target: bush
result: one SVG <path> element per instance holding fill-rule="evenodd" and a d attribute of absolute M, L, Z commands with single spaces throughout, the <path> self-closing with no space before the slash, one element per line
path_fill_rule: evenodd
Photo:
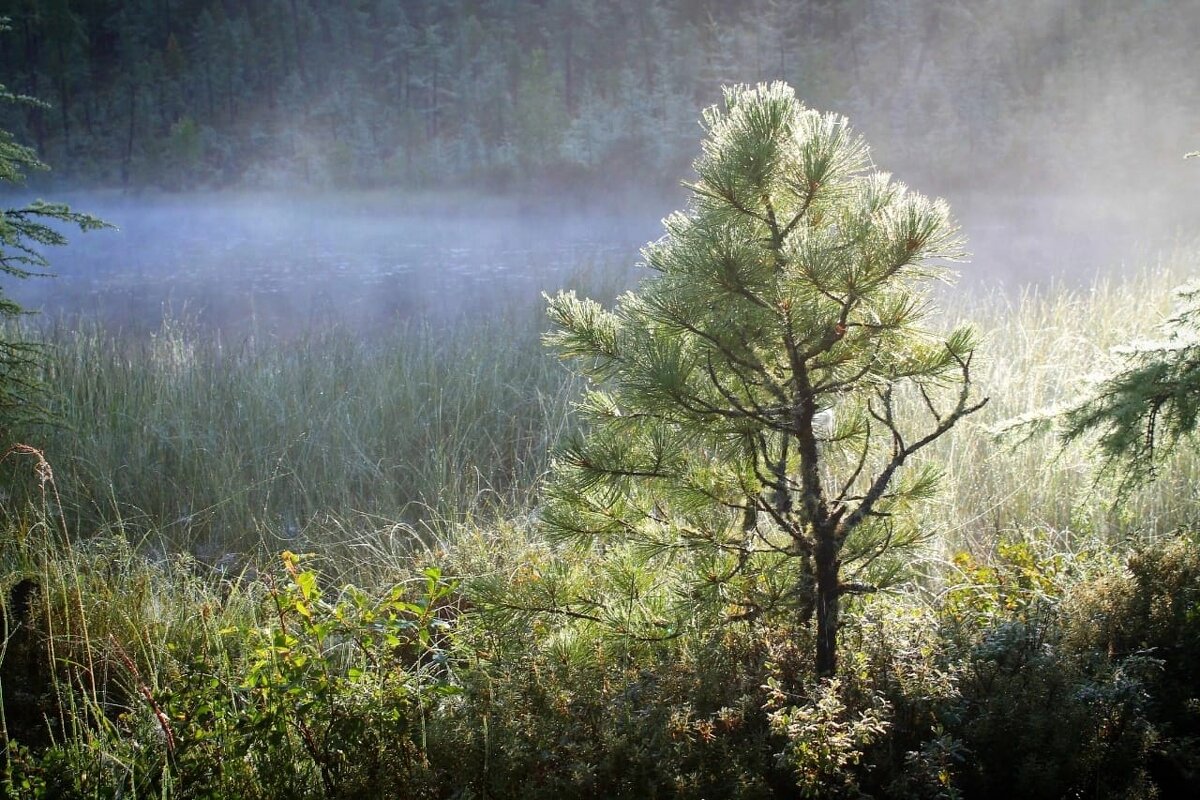
<path fill-rule="evenodd" d="M 988 565 L 962 557 L 958 563 L 966 580 L 949 592 L 941 609 L 944 657 L 956 662 L 958 700 L 940 713 L 942 722 L 969 752 L 957 782 L 967 797 L 1062 797 L 1082 792 L 1098 797 L 1191 796 L 1197 789 L 1195 755 L 1198 683 L 1195 664 L 1200 642 L 1200 615 L 1196 612 L 1200 573 L 1200 551 L 1193 537 L 1184 537 L 1155 548 L 1140 546 L 1123 565 L 1102 557 L 1072 559 L 1032 539 L 1004 545 Z"/>
<path fill-rule="evenodd" d="M 399 798 L 425 796 L 435 783 L 427 758 L 426 721 L 458 694 L 455 673 L 456 586 L 433 567 L 376 592 L 346 586 L 334 593 L 294 554 L 284 553 L 282 575 L 267 574 L 241 585 L 189 579 L 187 565 L 171 561 L 155 566 L 118 545 L 106 549 L 95 541 L 87 551 L 62 553 L 41 565 L 41 582 L 68 576 L 67 592 L 47 592 L 33 674 L 50 674 L 52 691 L 43 701 L 42 714 L 61 723 L 55 731 L 56 746 L 26 747 L 9 737 L 4 774 L 10 791 L 21 797 L 98 797 L 134 795 L 267 798 L 386 796 Z M 150 611 L 147 606 L 174 601 L 185 620 Z M 122 597 L 123 611 L 108 606 L 105 587 L 92 579 L 106 574 L 109 593 Z M 30 731 L 10 729 L 9 733 L 23 737 Z"/>
<path fill-rule="evenodd" d="M 445 719 L 439 747 L 430 748 L 439 772 L 452 775 L 475 796 L 525 798 L 592 797 L 617 798 L 770 798 L 789 783 L 786 769 L 775 762 L 781 743 L 770 731 L 762 707 L 765 701 L 763 662 L 772 631 L 745 625 L 710 638 L 688 636 L 654 644 L 622 642 L 589 625 L 537 620 L 520 632 L 483 623 L 474 634 L 492 639 L 492 646 L 478 646 L 488 661 L 470 673 L 458 715 Z"/>
<path fill-rule="evenodd" d="M 1153 780 L 1167 796 L 1189 796 L 1200 792 L 1200 543 L 1194 533 L 1170 540 L 1140 547 L 1128 559 L 1124 567 L 1079 587 L 1070 597 L 1064 612 L 1064 648 L 1090 661 L 1107 661 L 1121 671 L 1143 675 L 1145 713 L 1156 734 L 1148 765 Z"/>

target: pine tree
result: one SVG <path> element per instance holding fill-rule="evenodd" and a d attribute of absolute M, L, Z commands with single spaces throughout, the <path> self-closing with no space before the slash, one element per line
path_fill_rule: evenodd
<path fill-rule="evenodd" d="M 1114 353 L 1122 362 L 1119 368 L 1093 381 L 1077 400 L 1066 407 L 1038 412 L 1008 424 L 1013 428 L 1028 424 L 1042 429 L 1050 422 L 1058 422 L 1060 437 L 1065 443 L 1093 436 L 1103 461 L 1102 472 L 1117 473 L 1122 493 L 1153 477 L 1157 463 L 1183 442 L 1193 440 L 1200 423 L 1200 282 L 1194 281 L 1176 289 L 1178 302 L 1175 314 L 1160 326 L 1161 338 L 1136 341 L 1114 348 Z M 1200 158 L 1200 151 L 1186 153 L 1184 159 Z"/>
<path fill-rule="evenodd" d="M 1174 316 L 1164 323 L 1161 338 L 1137 341 L 1116 348 L 1114 353 L 1124 361 L 1120 368 L 1092 385 L 1077 402 L 1061 413 L 1061 437 L 1067 442 L 1094 435 L 1106 471 L 1118 473 L 1122 490 L 1131 488 L 1153 476 L 1156 464 L 1183 442 L 1190 439 L 1200 424 L 1200 283 L 1178 288 L 1179 305 Z"/>
<path fill-rule="evenodd" d="M 86 231 L 103 227 L 104 223 L 91 216 L 71 211 L 67 206 L 38 200 L 20 207 L 0 209 L 0 274 L 22 279 L 43 273 L 49 265 L 42 248 L 66 244 L 66 239 L 54 223 L 73 224 Z M 14 422 L 35 415 L 40 406 L 41 390 L 36 376 L 42 353 L 37 346 L 13 334 L 12 324 L 6 324 L 0 330 L 0 436 L 6 435 L 8 427 Z M 16 142 L 10 132 L 0 129 L 0 184 L 23 185 L 26 172 L 47 168 L 37 158 L 33 150 Z M 25 312 L 0 289 L 0 323 L 8 323 Z M 35 104 L 35 99 L 11 93 L 0 83 L 0 102 Z M 5 19 L 0 16 L 0 33 L 6 29 Z"/>
<path fill-rule="evenodd" d="M 904 469 L 915 454 L 987 402 L 974 397 L 970 369 L 976 338 L 966 327 L 941 336 L 922 328 L 930 313 L 926 287 L 947 274 L 940 262 L 959 256 L 961 244 L 945 203 L 925 198 L 870 167 L 867 147 L 842 117 L 806 109 L 785 83 L 726 89 L 725 106 L 704 112 L 706 134 L 688 209 L 664 220 L 666 235 L 642 251 L 651 275 L 609 311 L 568 291 L 549 299 L 550 344 L 590 380 L 590 388 L 579 408 L 586 430 L 558 451 L 539 518 L 554 540 L 604 548 L 605 557 L 683 575 L 669 612 L 641 609 L 642 622 L 667 634 L 678 629 L 670 614 L 703 612 L 729 621 L 784 613 L 806 622 L 816 614 L 816 670 L 822 676 L 834 675 L 840 600 L 875 588 L 863 581 L 866 566 L 921 538 L 906 510 L 933 490 L 938 474 L 932 464 Z"/>

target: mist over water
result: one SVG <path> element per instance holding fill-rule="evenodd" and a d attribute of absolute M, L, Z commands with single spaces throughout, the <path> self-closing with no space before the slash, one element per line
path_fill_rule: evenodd
<path fill-rule="evenodd" d="M 717 100 L 721 84 L 787 79 L 811 107 L 845 114 L 870 143 L 876 164 L 919 192 L 946 198 L 963 229 L 971 261 L 960 266 L 958 292 L 1052 284 L 1076 287 L 1142 267 L 1200 235 L 1200 159 L 1184 160 L 1183 153 L 1200 148 L 1200 65 L 1194 32 L 1200 4 L 1183 0 L 1137 3 L 1108 0 L 985 0 L 969 3 L 922 0 L 786 3 L 750 0 L 744 4 L 658 2 L 633 5 L 643 24 L 627 31 L 616 8 L 521 21 L 520 31 L 549 59 L 521 72 L 527 52 L 515 52 L 512 75 L 457 69 L 472 51 L 446 49 L 449 91 L 443 108 L 419 73 L 406 74 L 393 95 L 364 79 L 361 93 L 344 94 L 346 116 L 380 123 L 368 142 L 356 142 L 353 126 L 333 127 L 314 95 L 288 113 L 286 103 L 246 109 L 246 119 L 214 116 L 205 135 L 242 159 L 186 161 L 187 149 L 161 161 L 158 185 L 295 186 L 285 192 L 65 193 L 72 206 L 111 221 L 121 230 L 71 236 L 72 245 L 49 253 L 57 280 L 6 281 L 4 290 L 46 319 L 85 316 L 130 329 L 154 329 L 164 316 L 182 316 L 225 330 L 292 334 L 329 321 L 361 328 L 537 308 L 542 290 L 632 283 L 640 246 L 661 235 L 660 219 L 686 202 L 686 192 L 645 171 L 663 167 L 674 180 L 689 178 L 683 165 L 698 154 L 702 106 Z M 503 196 L 400 189 L 330 192 L 319 184 L 333 181 L 334 155 L 359 165 L 363 186 L 401 164 L 433 170 L 418 176 L 426 187 L 462 181 L 470 166 L 494 168 L 511 155 L 530 181 Z M 92 148 L 62 146 L 51 136 L 46 158 L 62 169 L 113 146 L 114 136 L 101 136 Z M 639 34 L 672 43 L 671 54 L 621 70 L 618 45 L 646 52 Z M 432 102 L 446 124 L 401 126 L 389 117 L 399 97 L 415 115 Z M 108 121 L 116 132 L 146 132 L 140 106 Z M 414 27 L 439 24 L 456 36 L 472 26 L 421 13 L 409 21 Z M 463 100 L 494 77 L 497 109 Z M 334 47 L 345 76 L 365 68 L 352 49 Z M 586 25 L 597 47 L 558 34 L 563 25 Z M 125 97 L 116 84 L 91 87 L 101 97 Z M 483 33 L 483 43 L 507 53 L 508 42 Z M 505 122 L 494 143 L 486 145 L 488 126 Z M 496 3 L 498 21 L 517 7 Z M 486 144 L 472 157 L 463 156 L 471 142 Z M 190 72 L 175 80 L 198 85 Z M 137 179 L 156 186 L 153 172 Z"/>
<path fill-rule="evenodd" d="M 49 319 L 85 317 L 133 329 L 152 329 L 169 316 L 228 331 L 294 335 L 314 325 L 341 324 L 357 330 L 416 321 L 451 322 L 462 316 L 493 316 L 528 309 L 540 302 L 540 293 L 581 283 L 619 288 L 627 284 L 640 247 L 660 233 L 658 221 L 669 209 L 636 213 L 617 207 L 586 212 L 548 208 L 530 212 L 513 199 L 477 203 L 478 209 L 418 206 L 421 197 L 338 194 L 293 197 L 233 194 L 121 198 L 85 194 L 71 198 L 72 203 L 113 223 L 119 230 L 91 234 L 71 247 L 51 252 L 56 279 L 27 281 L 13 289 L 16 299 Z"/>
<path fill-rule="evenodd" d="M 682 189 L 677 197 L 642 202 L 634 209 L 627 200 L 598 201 L 583 211 L 573 201 L 529 207 L 511 198 L 422 209 L 422 196 L 341 194 L 299 196 L 228 194 L 128 197 L 82 194 L 69 198 L 74 206 L 104 218 L 120 229 L 73 237 L 71 246 L 49 252 L 57 278 L 13 283 L 10 294 L 27 308 L 40 310 L 44 321 L 91 319 L 132 331 L 156 329 L 164 318 L 179 318 L 234 334 L 257 332 L 291 336 L 317 325 L 339 324 L 361 331 L 418 320 L 446 324 L 462 317 L 536 311 L 542 291 L 578 287 L 583 291 L 629 287 L 641 276 L 639 248 L 662 233 L 660 219 L 684 202 Z M 970 261 L 956 266 L 960 278 L 952 293 L 998 288 L 1015 293 L 1030 285 L 1085 287 L 1099 277 L 1141 268 L 1196 233 L 1193 210 L 1200 207 L 1200 178 L 1194 189 L 1147 193 L 1118 204 L 1111 197 L 1078 191 L 1032 195 L 983 187 L 944 192 L 967 238 Z M 936 195 L 936 187 L 913 187 Z"/>

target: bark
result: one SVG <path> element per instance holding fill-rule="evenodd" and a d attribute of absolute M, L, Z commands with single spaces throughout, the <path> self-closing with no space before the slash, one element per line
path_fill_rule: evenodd
<path fill-rule="evenodd" d="M 128 186 L 130 178 L 130 172 L 135 143 L 136 127 L 137 84 L 134 80 L 129 82 L 129 97 L 128 116 L 129 124 L 121 170 L 123 186 Z"/>
<path fill-rule="evenodd" d="M 573 33 L 569 24 L 564 32 L 563 45 L 563 69 L 564 91 L 564 102 L 568 115 L 573 115 L 576 108 L 573 66 L 574 57 L 573 50 Z"/>
<path fill-rule="evenodd" d="M 816 604 L 817 634 L 816 672 L 819 677 L 834 677 L 837 666 L 837 635 L 839 624 L 840 596 L 839 564 L 838 554 L 840 549 L 834 530 L 817 531 L 814 556 L 817 585 L 817 600 Z"/>
<path fill-rule="evenodd" d="M 58 78 L 59 109 L 64 141 L 64 149 L 69 155 L 71 142 L 70 115 L 70 109 L 71 97 L 68 83 L 67 70 L 67 55 L 61 41 L 57 44 L 59 73 Z"/>
<path fill-rule="evenodd" d="M 289 4 L 294 48 L 294 63 L 298 72 L 302 87 L 307 89 L 309 83 L 305 53 L 305 48 L 302 36 L 300 15 L 297 6 L 296 0 L 290 0 Z"/>

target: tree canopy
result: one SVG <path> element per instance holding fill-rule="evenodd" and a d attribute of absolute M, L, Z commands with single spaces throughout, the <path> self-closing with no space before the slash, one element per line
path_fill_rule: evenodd
<path fill-rule="evenodd" d="M 872 168 L 866 144 L 842 117 L 807 109 L 785 83 L 726 89 L 724 106 L 704 113 L 705 137 L 689 208 L 664 220 L 665 236 L 643 250 L 651 275 L 609 311 L 568 291 L 549 300 L 550 344 L 592 383 L 580 410 L 588 428 L 559 452 L 540 515 L 548 534 L 560 541 L 606 548 L 632 565 L 657 563 L 682 576 L 671 601 L 625 603 L 628 627 L 650 635 L 676 630 L 681 617 L 701 611 L 711 618 L 741 619 L 782 612 L 818 618 L 817 671 L 833 674 L 839 598 L 870 590 L 870 568 L 923 537 L 906 512 L 933 491 L 939 473 L 933 463 L 906 470 L 913 456 L 987 401 L 974 398 L 969 371 L 976 339 L 967 327 L 943 335 L 928 330 L 930 281 L 948 276 L 944 263 L 961 255 L 961 243 L 945 202 L 928 199 Z"/>
<path fill-rule="evenodd" d="M 310 184 L 338 186 L 509 182 L 532 179 L 673 181 L 688 165 L 696 106 L 716 101 L 721 83 L 782 79 L 798 87 L 811 103 L 840 108 L 866 129 L 890 131 L 879 145 L 893 164 L 907 158 L 944 177 L 978 180 L 981 161 L 1006 165 L 1006 174 L 1023 175 L 1030 159 L 1061 159 L 1064 150 L 1101 160 L 1112 148 L 1079 146 L 1102 126 L 1106 138 L 1147 147 L 1190 123 L 1183 110 L 1200 97 L 1200 76 L 1192 66 L 1194 11 L 1177 2 L 950 0 L 616 0 L 357 0 L 353 4 L 301 0 L 15 0 L 4 5 L 16 28 L 0 48 L 0 72 L 16 90 L 51 101 L 54 108 L 0 109 L 0 122 L 76 183 L 187 186 Z M 1149 75 L 1173 88 L 1168 97 L 1137 96 L 1138 115 L 1122 113 L 1131 75 Z M 1149 130 L 1134 119 L 1158 115 L 1160 123 Z M 1094 92 L 1107 99 L 1102 104 L 1077 101 Z"/>
<path fill-rule="evenodd" d="M 1200 285 L 1193 283 L 1177 289 L 1179 301 L 1175 314 L 1161 326 L 1161 337 L 1130 342 L 1114 349 L 1122 365 L 1111 373 L 1097 378 L 1074 404 L 1061 411 L 1061 437 L 1068 442 L 1094 435 L 1106 472 L 1116 472 L 1124 489 L 1132 487 L 1152 476 L 1158 463 L 1184 442 L 1192 439 L 1200 420 Z"/>

